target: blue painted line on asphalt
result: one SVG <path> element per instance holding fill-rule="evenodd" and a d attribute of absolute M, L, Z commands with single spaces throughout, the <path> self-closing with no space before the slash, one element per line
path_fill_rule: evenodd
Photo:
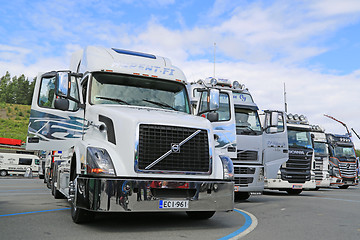
<path fill-rule="evenodd" d="M 219 239 L 220 240 L 225 240 L 230 239 L 238 235 L 243 232 L 251 226 L 252 222 L 252 221 L 251 217 L 247 214 L 243 212 L 236 209 L 233 210 L 241 214 L 245 217 L 245 224 L 240 228 L 234 232 L 226 236 Z"/>
<path fill-rule="evenodd" d="M 10 214 L 0 215 L 0 217 L 13 216 L 18 215 L 22 215 L 36 213 L 49 212 L 56 211 L 67 210 L 71 208 L 62 208 L 60 209 L 52 209 L 48 210 L 34 211 L 30 212 L 16 213 Z"/>

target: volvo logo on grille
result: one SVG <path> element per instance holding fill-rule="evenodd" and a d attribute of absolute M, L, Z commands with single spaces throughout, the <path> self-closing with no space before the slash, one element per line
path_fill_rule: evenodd
<path fill-rule="evenodd" d="M 180 153 L 180 148 L 179 144 L 172 143 L 171 146 L 171 151 L 174 153 Z"/>

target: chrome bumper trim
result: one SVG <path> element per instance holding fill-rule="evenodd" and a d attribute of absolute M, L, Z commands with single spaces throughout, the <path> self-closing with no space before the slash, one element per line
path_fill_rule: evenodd
<path fill-rule="evenodd" d="M 133 212 L 176 211 L 229 211 L 234 209 L 234 186 L 233 182 L 228 182 L 215 180 L 211 181 L 187 181 L 158 179 L 160 180 L 130 179 L 93 178 L 83 177 L 79 177 L 77 181 L 75 201 L 77 207 L 95 211 L 114 212 L 135 211 Z M 187 209 L 163 209 L 159 208 L 159 200 L 189 200 L 189 205 Z"/>

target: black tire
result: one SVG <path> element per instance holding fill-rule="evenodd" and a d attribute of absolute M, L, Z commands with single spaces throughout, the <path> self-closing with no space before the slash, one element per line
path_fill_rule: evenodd
<path fill-rule="evenodd" d="M 186 212 L 188 216 L 188 217 L 192 219 L 203 220 L 211 218 L 215 213 L 215 211 L 188 211 Z"/>
<path fill-rule="evenodd" d="M 299 195 L 302 191 L 302 189 L 288 189 L 286 190 L 288 194 L 289 195 Z"/>
<path fill-rule="evenodd" d="M 7 171 L 5 170 L 1 170 L 0 172 L 0 176 L 4 177 L 7 176 Z"/>
<path fill-rule="evenodd" d="M 348 185 L 343 185 L 338 187 L 340 188 L 338 189 L 346 189 L 350 186 Z"/>
<path fill-rule="evenodd" d="M 250 193 L 248 192 L 235 192 L 235 201 L 242 201 L 246 200 L 250 197 Z"/>
<path fill-rule="evenodd" d="M 48 178 L 46 182 L 47 188 L 51 189 L 51 182 L 53 182 L 49 179 Z"/>
<path fill-rule="evenodd" d="M 79 224 L 89 222 L 93 220 L 95 216 L 95 213 L 84 209 L 79 208 L 74 206 L 74 203 L 71 203 L 71 216 L 74 223 Z"/>
<path fill-rule="evenodd" d="M 53 182 L 52 183 L 51 188 L 52 192 L 52 196 L 53 195 L 55 199 L 63 199 L 64 197 L 64 196 L 61 192 L 56 189 Z"/>
<path fill-rule="evenodd" d="M 39 175 L 39 179 L 44 179 L 44 175 Z"/>

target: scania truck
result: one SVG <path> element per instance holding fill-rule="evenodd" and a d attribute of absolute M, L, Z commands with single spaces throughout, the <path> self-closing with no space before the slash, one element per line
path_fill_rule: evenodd
<path fill-rule="evenodd" d="M 326 188 L 330 187 L 329 164 L 329 154 L 327 141 L 324 129 L 318 125 L 313 125 L 312 127 L 311 136 L 313 140 L 313 143 L 315 155 L 315 162 L 313 165 L 313 170 L 315 175 L 316 187 L 316 191 L 320 188 Z"/>
<path fill-rule="evenodd" d="M 314 162 L 314 153 L 311 136 L 311 131 L 312 127 L 305 116 L 296 114 L 287 114 L 287 128 L 289 152 L 289 158 L 286 162 L 282 164 L 275 179 L 265 178 L 265 188 L 286 191 L 290 195 L 297 195 L 301 193 L 303 189 L 315 189 L 316 187 L 315 176 L 312 170 L 312 165 Z"/>
<path fill-rule="evenodd" d="M 353 143 L 348 135 L 343 135 L 333 134 L 327 133 L 326 136 L 329 147 L 330 159 L 330 167 L 329 171 L 330 175 L 330 182 L 331 186 L 337 186 L 342 189 L 346 189 L 350 186 L 354 186 L 358 185 L 358 179 L 357 172 L 359 167 L 355 152 Z"/>
<path fill-rule="evenodd" d="M 286 133 L 284 113 L 280 111 L 266 111 L 265 113 L 268 120 L 262 127 L 258 113 L 258 107 L 254 101 L 248 89 L 237 81 L 230 81 L 229 79 L 215 78 L 210 77 L 188 85 L 188 89 L 192 100 L 192 104 L 196 109 L 195 113 L 209 118 L 209 112 L 207 115 L 203 113 L 206 108 L 206 102 L 208 89 L 218 89 L 220 92 L 220 108 L 215 112 L 218 116 L 214 119 L 210 117 L 219 144 L 215 146 L 225 154 L 231 157 L 234 165 L 235 197 L 236 200 L 244 200 L 249 198 L 250 194 L 258 193 L 262 193 L 264 186 L 264 171 L 266 171 L 275 178 L 280 165 L 288 159 L 287 147 L 287 135 Z"/>
<path fill-rule="evenodd" d="M 141 212 L 184 211 L 190 217 L 203 219 L 212 217 L 216 211 L 233 211 L 233 166 L 230 158 L 220 153 L 215 147 L 216 142 L 211 124 L 208 120 L 191 114 L 191 107 L 186 88 L 186 79 L 184 73 L 178 68 L 172 65 L 169 59 L 155 55 L 113 48 L 105 48 L 91 46 L 73 54 L 69 71 L 53 71 L 38 75 L 35 86 L 28 131 L 27 148 L 34 149 L 63 151 L 63 157 L 67 156 L 69 160 L 56 171 L 56 189 L 66 196 L 71 204 L 71 215 L 74 222 L 79 223 L 92 219 L 95 212 Z M 219 90 L 208 90 L 209 97 L 206 111 L 218 110 L 219 104 Z"/>

